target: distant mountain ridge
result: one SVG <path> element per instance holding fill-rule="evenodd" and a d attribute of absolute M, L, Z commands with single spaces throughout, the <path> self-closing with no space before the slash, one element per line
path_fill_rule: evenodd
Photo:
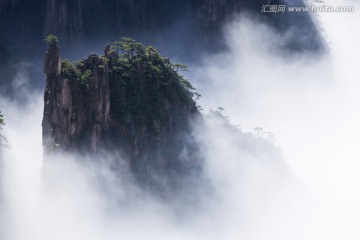
<path fill-rule="evenodd" d="M 160 48 L 164 45 L 180 49 L 191 44 L 194 49 L 212 51 L 221 48 L 223 43 L 222 28 L 229 22 L 239 15 L 248 14 L 284 33 L 292 28 L 299 34 L 288 40 L 288 46 L 298 51 L 303 50 L 315 51 L 321 49 L 323 45 L 321 38 L 311 17 L 308 13 L 261 13 L 262 6 L 270 4 L 275 5 L 284 4 L 289 5 L 289 1 L 281 0 L 189 0 L 183 1 L 177 0 L 48 0 L 3 0 L 0 4 L 0 32 L 4 39 L 21 43 L 25 40 L 29 42 L 36 41 L 49 34 L 54 34 L 62 39 L 62 45 L 81 42 L 104 41 L 124 36 L 134 37 L 142 41 L 148 41 Z M 297 1 L 296 5 L 303 4 L 303 1 Z M 300 40 L 305 38 L 306 42 Z"/>

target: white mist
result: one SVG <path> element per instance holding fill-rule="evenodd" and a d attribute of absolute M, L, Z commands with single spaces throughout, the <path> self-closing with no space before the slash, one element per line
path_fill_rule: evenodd
<path fill-rule="evenodd" d="M 358 239 L 360 235 L 358 228 L 360 224 L 360 191 L 357 185 L 360 181 L 359 147 L 360 143 L 360 91 L 358 58 L 360 49 L 356 47 L 360 39 L 360 33 L 356 25 L 360 17 L 358 11 L 354 13 L 322 13 L 321 18 L 331 49 L 331 56 L 319 60 L 306 56 L 290 62 L 274 55 L 270 46 L 281 39 L 264 26 L 245 20 L 229 27 L 228 42 L 232 51 L 207 60 L 203 67 L 194 71 L 194 78 L 207 80 L 205 85 L 197 84 L 203 96 L 200 104 L 207 109 L 224 107 L 232 122 L 242 124 L 245 131 L 258 126 L 275 133 L 286 162 L 294 175 L 290 177 L 280 155 L 254 136 L 244 138 L 245 134 L 235 134 L 222 126 L 216 119 L 207 122 L 208 132 L 199 132 L 198 136 L 206 153 L 206 170 L 215 192 L 208 200 L 209 195 L 204 196 L 203 210 L 194 209 L 191 217 L 181 219 L 172 206 L 167 206 L 143 193 L 126 180 L 120 183 L 104 168 L 96 169 L 90 164 L 75 163 L 78 156 L 62 156 L 43 169 L 41 139 L 42 93 L 29 97 L 28 103 L 23 106 L 2 99 L 0 106 L 6 116 L 7 124 L 5 133 L 12 147 L 6 150 L 2 179 L 3 183 L 2 219 L 1 240 L 40 240 L 167 239 L 215 239 L 244 239 L 248 240 L 273 239 Z M 99 178 L 110 186 L 111 192 L 103 193 Z M 356 1 L 334 1 L 328 4 L 356 5 Z"/>

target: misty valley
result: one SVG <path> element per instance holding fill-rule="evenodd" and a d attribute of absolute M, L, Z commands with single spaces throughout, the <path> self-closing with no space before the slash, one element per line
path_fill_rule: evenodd
<path fill-rule="evenodd" d="M 359 4 L 351 0 L 299 1 L 277 0 L 85 0 L 0 0 L 0 240 L 105 240 L 133 239 L 195 240 L 242 239 L 247 240 L 360 239 L 359 175 L 360 89 L 358 64 L 360 32 L 356 24 L 360 18 L 358 11 Z M 325 12 L 326 9 L 353 9 L 349 11 Z"/>

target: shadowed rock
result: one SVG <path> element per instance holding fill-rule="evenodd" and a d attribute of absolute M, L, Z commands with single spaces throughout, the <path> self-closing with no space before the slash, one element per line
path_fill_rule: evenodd
<path fill-rule="evenodd" d="M 105 152 L 118 156 L 127 161 L 133 174 L 140 182 L 156 186 L 174 181 L 179 177 L 191 174 L 195 169 L 199 169 L 200 161 L 197 155 L 197 146 L 192 137 L 192 130 L 191 123 L 200 117 L 189 87 L 189 83 L 177 73 L 175 65 L 171 64 L 169 60 L 163 57 L 152 47 L 145 48 L 129 38 L 121 42 L 123 51 L 120 56 L 107 46 L 103 57 L 93 54 L 74 65 L 67 61 L 62 62 L 60 75 L 57 66 L 59 59 L 59 46 L 50 46 L 45 63 L 45 70 L 48 74 L 44 96 L 44 113 L 42 125 L 43 131 L 43 143 L 45 156 L 60 152 L 78 152 L 88 155 L 96 156 Z M 112 161 L 113 169 L 121 168 L 120 159 Z"/>
<path fill-rule="evenodd" d="M 48 77 L 56 77 L 60 75 L 61 71 L 60 53 L 60 49 L 58 45 L 56 44 L 51 44 L 48 51 L 45 54 L 44 73 L 46 73 Z"/>

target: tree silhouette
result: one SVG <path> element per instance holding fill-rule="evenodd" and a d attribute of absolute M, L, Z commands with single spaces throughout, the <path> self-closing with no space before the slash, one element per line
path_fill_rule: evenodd
<path fill-rule="evenodd" d="M 1 110 L 0 113 L 0 129 L 1 131 L 3 124 L 4 126 L 4 119 L 2 113 L 1 115 Z"/>
<path fill-rule="evenodd" d="M 267 136 L 270 141 L 275 142 L 276 140 L 276 139 L 275 135 L 271 132 L 267 132 Z"/>
<path fill-rule="evenodd" d="M 59 40 L 58 39 L 55 35 L 51 34 L 47 36 L 46 36 L 44 40 L 44 41 L 50 45 L 54 45 L 57 44 Z"/>
<path fill-rule="evenodd" d="M 178 71 L 176 72 L 181 71 L 188 71 L 188 69 L 186 65 L 177 63 L 178 64 L 174 64 L 174 67 L 175 71 Z"/>
<path fill-rule="evenodd" d="M 256 127 L 253 129 L 256 133 L 257 131 L 257 136 L 259 137 L 260 136 L 260 132 L 264 131 L 262 130 L 264 129 L 260 127 Z"/>

